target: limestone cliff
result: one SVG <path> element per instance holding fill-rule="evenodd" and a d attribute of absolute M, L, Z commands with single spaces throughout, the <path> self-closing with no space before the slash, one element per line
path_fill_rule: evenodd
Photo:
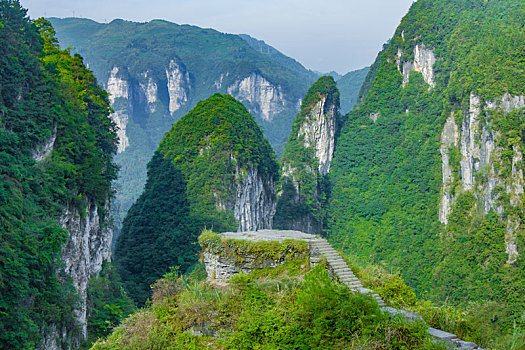
<path fill-rule="evenodd" d="M 281 192 L 274 221 L 276 228 L 297 230 L 309 233 L 322 233 L 324 216 L 321 203 L 325 196 L 323 187 L 324 177 L 328 174 L 335 149 L 335 139 L 339 125 L 339 94 L 332 77 L 321 77 L 309 90 L 302 103 L 301 110 L 294 123 L 290 137 L 284 151 L 281 184 Z"/>
<path fill-rule="evenodd" d="M 478 198 L 479 208 L 483 213 L 488 214 L 491 209 L 502 215 L 504 211 L 504 206 L 502 200 L 502 194 L 509 198 L 506 207 L 520 208 L 522 204 L 523 189 L 524 185 L 522 163 L 523 154 L 517 145 L 508 146 L 503 140 L 504 136 L 493 126 L 493 120 L 498 114 L 505 115 L 525 106 L 524 96 L 511 96 L 505 93 L 501 98 L 483 103 L 477 95 L 471 94 L 468 112 L 464 116 L 461 125 L 461 137 L 458 132 L 459 128 L 452 115 L 446 120 L 441 139 L 441 147 L 443 176 L 443 185 L 439 219 L 446 224 L 457 192 L 470 191 Z M 507 264 L 515 263 L 519 254 L 516 242 L 516 233 L 521 223 L 519 216 L 510 214 L 507 217 L 507 234 L 505 240 L 506 251 L 508 255 Z M 509 171 L 502 170 L 503 153 L 510 153 L 507 166 Z M 460 159 L 457 165 L 451 164 L 450 152 L 456 152 Z"/>
<path fill-rule="evenodd" d="M 188 180 L 189 199 L 195 209 L 200 211 L 208 204 L 209 216 L 230 216 L 234 218 L 236 228 L 241 231 L 271 228 L 276 203 L 275 196 L 275 183 L 277 175 L 277 167 L 271 147 L 263 137 L 259 128 L 244 106 L 230 96 L 216 94 L 206 100 L 201 102 L 175 125 L 162 141 L 160 148 L 166 156 L 180 166 Z"/>
<path fill-rule="evenodd" d="M 433 51 L 427 48 L 422 44 L 415 45 L 413 53 L 414 59 L 413 61 L 403 61 L 403 53 L 399 48 L 396 57 L 396 61 L 399 72 L 403 75 L 403 80 L 402 85 L 403 87 L 408 83 L 410 72 L 415 71 L 421 73 L 426 83 L 429 84 L 429 88 L 433 87 L 435 86 L 434 77 L 434 70 L 433 66 L 436 61 Z"/>
<path fill-rule="evenodd" d="M 129 140 L 126 131 L 127 124 L 128 124 L 130 108 L 130 87 L 128 81 L 122 77 L 122 71 L 116 65 L 111 72 L 106 87 L 107 92 L 108 90 L 110 102 L 115 112 L 110 115 L 112 119 L 118 128 L 117 133 L 119 142 L 118 147 L 118 152 L 121 153 L 129 146 Z"/>
<path fill-rule="evenodd" d="M 282 87 L 271 83 L 261 75 L 256 73 L 251 73 L 250 75 L 240 80 L 238 80 L 232 85 L 228 87 L 227 92 L 242 102 L 246 104 L 251 113 L 261 116 L 262 119 L 268 121 L 272 121 L 274 117 L 283 111 L 289 104 L 284 95 Z"/>
<path fill-rule="evenodd" d="M 69 205 L 65 207 L 59 221 L 59 225 L 66 229 L 69 237 L 66 244 L 62 248 L 62 254 L 63 270 L 67 276 L 71 278 L 79 299 L 78 307 L 73 312 L 79 329 L 78 331 L 65 327 L 60 328 L 57 324 L 48 324 L 43 333 L 44 334 L 38 348 L 47 350 L 70 349 L 78 348 L 83 340 L 88 336 L 87 329 L 88 317 L 87 305 L 88 283 L 91 278 L 98 277 L 104 261 L 111 261 L 111 243 L 113 235 L 113 231 L 109 224 L 109 220 L 100 216 L 100 212 L 109 212 L 109 201 L 104 208 L 99 208 L 96 203 L 87 199 L 84 206 L 81 210 L 77 206 Z"/>
<path fill-rule="evenodd" d="M 169 97 L 169 113 L 172 114 L 181 108 L 182 105 L 188 101 L 188 92 L 190 85 L 190 80 L 188 72 L 186 72 L 184 67 L 180 64 L 175 61 L 176 60 L 171 59 L 168 66 L 166 70 L 167 86 Z"/>
<path fill-rule="evenodd" d="M 216 201 L 216 208 L 219 210 L 233 211 L 234 217 L 238 223 L 237 231 L 253 231 L 272 227 L 272 220 L 275 213 L 276 202 L 275 195 L 275 182 L 272 176 L 260 172 L 256 166 L 252 165 L 244 168 L 236 164 L 235 171 L 235 181 L 230 183 L 228 191 L 230 195 L 228 199 L 225 203 L 219 200 Z"/>

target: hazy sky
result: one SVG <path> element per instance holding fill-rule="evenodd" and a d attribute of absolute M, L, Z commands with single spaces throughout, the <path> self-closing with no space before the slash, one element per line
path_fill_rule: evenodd
<path fill-rule="evenodd" d="M 323 72 L 336 71 L 342 74 L 371 64 L 384 43 L 392 36 L 401 19 L 407 12 L 413 0 L 168 0 L 20 0 L 21 4 L 28 9 L 30 17 L 82 17 L 104 22 L 117 18 L 143 22 L 153 19 L 163 19 L 180 24 L 191 24 L 203 27 L 210 27 L 226 33 L 245 33 L 264 41 L 289 56 L 293 57 L 308 68 Z"/>

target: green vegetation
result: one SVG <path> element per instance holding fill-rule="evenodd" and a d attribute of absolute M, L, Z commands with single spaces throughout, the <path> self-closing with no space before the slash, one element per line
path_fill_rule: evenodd
<path fill-rule="evenodd" d="M 337 82 L 337 87 L 340 92 L 341 113 L 346 114 L 352 110 L 353 106 L 357 104 L 358 94 L 369 71 L 371 67 L 367 67 L 354 71 L 349 72 L 342 77 L 336 80 Z"/>
<path fill-rule="evenodd" d="M 67 50 L 60 50 L 51 25 L 45 20 L 31 22 L 17 0 L 1 0 L 0 6 L 0 154 L 0 348 L 35 348 L 47 326 L 56 325 L 57 329 L 66 329 L 71 335 L 79 331 L 72 310 L 78 306 L 78 298 L 69 277 L 62 271 L 61 248 L 68 240 L 68 233 L 57 222 L 65 207 L 76 207 L 81 210 L 90 201 L 97 204 L 104 222 L 104 209 L 111 191 L 111 181 L 116 178 L 116 167 L 112 160 L 115 149 L 115 127 L 108 117 L 111 110 L 106 92 L 98 87 L 96 79 L 84 65 L 80 55 L 71 56 Z M 50 153 L 38 163 L 33 158 L 33 154 L 53 139 L 57 135 Z"/>
<path fill-rule="evenodd" d="M 375 301 L 370 297 L 352 293 L 348 288 L 332 281 L 323 265 L 319 265 L 310 272 L 294 278 L 284 275 L 277 279 L 257 278 L 253 275 L 237 275 L 224 287 L 215 287 L 208 283 L 171 274 L 154 285 L 152 305 L 131 316 L 104 341 L 97 342 L 92 349 L 119 349 L 123 348 L 146 349 L 156 348 L 171 349 L 277 349 L 318 349 L 337 348 L 360 349 L 444 349 L 430 340 L 423 323 L 409 323 L 399 318 L 390 319 L 380 311 Z"/>
<path fill-rule="evenodd" d="M 314 84 L 310 88 L 302 101 L 301 110 L 294 121 L 287 145 L 282 159 L 283 167 L 283 173 L 280 186 L 281 193 L 274 218 L 274 227 L 278 229 L 299 229 L 313 233 L 322 233 L 326 223 L 326 219 L 327 195 L 330 189 L 325 177 L 318 172 L 318 160 L 315 156 L 314 147 L 306 147 L 304 138 L 304 134 L 299 135 L 301 128 L 307 127 L 315 116 L 310 115 L 313 107 L 322 99 L 326 99 L 325 106 L 336 106 L 336 114 L 339 108 L 339 93 L 332 77 L 328 76 L 323 76 Z M 341 125 L 341 119 L 336 122 Z"/>
<path fill-rule="evenodd" d="M 271 146 L 264 138 L 260 129 L 243 105 L 230 96 L 217 94 L 200 103 L 176 124 L 166 135 L 148 166 L 148 178 L 144 192 L 130 210 L 124 221 L 122 232 L 117 242 L 115 258 L 127 292 L 141 306 L 151 294 L 150 285 L 167 272 L 170 266 L 178 266 L 183 274 L 198 261 L 197 235 L 203 228 L 208 227 L 220 232 L 236 230 L 238 225 L 229 206 L 235 193 L 235 185 L 240 179 L 235 176 L 246 176 L 246 169 L 253 166 L 276 182 L 278 169 Z M 220 203 L 224 208 L 218 209 Z"/>
<path fill-rule="evenodd" d="M 124 282 L 125 289 L 138 305 L 142 305 L 150 297 L 151 291 L 150 285 L 168 271 L 169 267 L 177 265 L 184 272 L 196 262 L 198 253 L 197 246 L 190 244 L 196 240 L 197 234 L 196 227 L 190 219 L 190 209 L 186 194 L 186 184 L 181 171 L 174 166 L 172 162 L 164 158 L 157 152 L 148 165 L 148 179 L 143 193 L 129 211 L 123 223 L 122 232 L 118 238 L 115 253 L 118 271 Z"/>
<path fill-rule="evenodd" d="M 71 18 L 62 19 L 52 18 L 52 22 L 64 47 L 72 46 L 74 50 L 84 56 L 97 77 L 104 84 L 108 83 L 109 74 L 116 65 L 119 69 L 119 77 L 129 82 L 130 100 L 118 98 L 113 106 L 115 110 L 120 111 L 128 117 L 126 132 L 130 142 L 125 152 L 117 154 L 115 159 L 121 168 L 114 205 L 118 228 L 127 211 L 140 195 L 147 177 L 146 166 L 162 138 L 175 122 L 195 107 L 198 101 L 206 99 L 217 92 L 228 93 L 228 88 L 255 73 L 276 86 L 280 86 L 287 103 L 283 110 L 269 122 L 256 112 L 252 114 L 264 131 L 265 135 L 277 152 L 281 154 L 296 112 L 296 104 L 315 80 L 317 76 L 290 58 L 269 47 L 263 52 L 253 47 L 239 36 L 188 25 L 179 25 L 158 19 L 147 23 L 137 23 L 121 20 L 115 20 L 108 24 L 98 23 L 87 19 Z M 189 76 L 189 85 L 186 90 L 187 100 L 174 114 L 170 116 L 166 72 L 171 59 L 180 66 L 181 74 Z M 150 78 L 157 84 L 158 91 L 154 111 L 146 102 L 143 90 Z M 259 108 L 245 101 L 249 110 L 254 111 Z M 148 78 L 143 77 L 146 71 Z"/>
<path fill-rule="evenodd" d="M 113 329 L 120 324 L 121 321 L 137 310 L 131 298 L 125 292 L 120 277 L 112 264 L 105 263 L 99 277 L 93 278 L 89 281 L 87 306 L 88 310 L 88 338 L 85 344 L 91 345 L 99 338 L 108 336 Z"/>
<path fill-rule="evenodd" d="M 483 305 L 482 310 L 493 317 L 492 321 L 477 325 L 491 335 L 479 338 L 482 345 L 499 348 L 512 348 L 510 339 L 520 337 L 525 309 L 525 266 L 522 253 L 514 265 L 506 265 L 505 241 L 507 218 L 523 220 L 523 204 L 505 193 L 505 185 L 496 187 L 503 214 L 484 214 L 480 200 L 481 193 L 461 193 L 461 180 L 457 174 L 461 155 L 456 148 L 451 148 L 451 166 L 454 171 L 455 204 L 446 227 L 437 220 L 442 182 L 440 147 L 440 137 L 446 120 L 453 112 L 459 127 L 468 111 L 471 92 L 481 98 L 481 107 L 506 93 L 513 95 L 524 95 L 525 64 L 522 55 L 525 49 L 525 31 L 522 25 L 525 9 L 522 1 L 484 1 L 480 0 L 440 1 L 419 0 L 415 3 L 373 65 L 360 93 L 360 105 L 349 114 L 339 137 L 330 175 L 331 191 L 328 231 L 332 241 L 348 252 L 356 254 L 363 262 L 383 264 L 397 271 L 416 293 L 440 304 L 446 301 L 452 306 L 472 312 L 475 306 Z M 492 161 L 499 177 L 506 184 L 511 183 L 513 151 L 524 149 L 523 137 L 525 128 L 523 110 L 505 114 L 497 110 L 492 113 L 482 113 L 480 124 L 489 127 L 496 136 L 495 141 L 500 150 Z M 432 50 L 436 58 L 434 69 L 435 87 L 429 89 L 421 74 L 412 71 L 408 84 L 402 88 L 402 76 L 397 68 L 398 50 L 402 53 L 399 62 L 414 61 L 414 48 L 418 44 Z M 525 251 L 523 229 L 516 230 L 518 252 Z M 487 179 L 486 169 L 477 174 L 476 185 L 482 185 Z M 380 116 L 375 122 L 369 117 L 373 113 Z"/>

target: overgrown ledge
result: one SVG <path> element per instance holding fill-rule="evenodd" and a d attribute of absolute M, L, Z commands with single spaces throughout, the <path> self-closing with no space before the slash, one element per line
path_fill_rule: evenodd
<path fill-rule="evenodd" d="M 198 240 L 202 248 L 202 260 L 206 267 L 206 271 L 209 279 L 227 280 L 239 273 L 250 273 L 255 270 L 276 267 L 296 259 L 306 259 L 310 254 L 308 241 L 314 239 L 315 236 L 296 231 L 277 231 L 267 230 L 244 232 L 228 232 L 219 234 L 206 229 L 200 236 Z"/>

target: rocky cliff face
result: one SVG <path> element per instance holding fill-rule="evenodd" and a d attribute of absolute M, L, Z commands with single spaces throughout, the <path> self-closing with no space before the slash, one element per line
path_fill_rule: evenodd
<path fill-rule="evenodd" d="M 281 86 L 276 86 L 272 84 L 262 76 L 256 73 L 253 73 L 243 79 L 237 81 L 227 89 L 228 93 L 247 105 L 250 112 L 256 115 L 260 115 L 263 120 L 272 122 L 274 116 L 282 112 L 290 104 L 286 100 Z"/>
<path fill-rule="evenodd" d="M 433 66 L 436 60 L 433 52 L 431 49 L 427 49 L 424 44 L 419 44 L 414 47 L 414 61 L 402 61 L 403 53 L 399 48 L 396 59 L 398 69 L 403 76 L 403 88 L 408 83 L 410 71 L 415 71 L 421 73 L 425 81 L 430 87 L 434 87 L 435 84 L 434 79 L 434 73 Z"/>
<path fill-rule="evenodd" d="M 509 199 L 508 205 L 514 208 L 521 206 L 524 185 L 522 163 L 523 156 L 517 145 L 512 146 L 510 161 L 510 175 L 505 175 L 501 167 L 501 159 L 505 150 L 500 147 L 502 135 L 494 130 L 490 116 L 492 112 L 497 111 L 507 114 L 514 110 L 525 106 L 524 96 L 512 96 L 505 94 L 499 99 L 483 103 L 477 95 L 471 94 L 469 108 L 461 124 L 461 136 L 458 132 L 459 128 L 455 121 L 453 116 L 449 117 L 444 127 L 441 139 L 441 147 L 443 176 L 443 186 L 439 218 L 442 223 L 447 223 L 451 208 L 458 191 L 470 191 L 478 198 L 482 211 L 486 214 L 492 209 L 502 216 L 504 209 L 500 199 L 503 192 Z M 516 238 L 517 228 L 522 224 L 518 216 L 510 214 L 507 219 L 506 251 L 508 255 L 507 264 L 515 263 L 519 254 L 517 249 Z M 455 169 L 450 160 L 450 152 L 454 150 L 454 146 L 459 157 L 459 168 Z M 457 182 L 456 188 L 451 187 Z M 482 113 L 488 117 L 482 118 Z"/>
<path fill-rule="evenodd" d="M 276 211 L 275 221 L 275 227 L 279 229 L 289 229 L 316 234 L 321 233 L 323 226 L 323 216 L 321 208 L 322 186 L 323 177 L 328 174 L 335 149 L 335 137 L 338 129 L 339 94 L 332 77 L 321 77 L 310 89 L 305 97 L 301 110 L 295 121 L 290 138 L 283 157 L 281 184 L 282 189 Z"/>
<path fill-rule="evenodd" d="M 263 174 L 254 166 L 243 169 L 237 165 L 235 174 L 236 184 L 235 196 L 232 196 L 233 201 L 228 209 L 233 210 L 234 216 L 239 221 L 238 231 L 253 231 L 271 228 L 276 206 L 275 185 L 273 177 L 268 174 Z"/>
<path fill-rule="evenodd" d="M 227 184 L 227 196 L 222 195 L 214 192 L 215 206 L 218 211 L 231 211 L 238 224 L 237 231 L 253 231 L 271 228 L 275 212 L 276 204 L 275 182 L 272 175 L 261 173 L 255 165 L 239 166 L 237 160 L 231 155 L 230 159 L 235 165 L 234 181 Z"/>
<path fill-rule="evenodd" d="M 170 60 L 168 68 L 166 70 L 167 86 L 169 97 L 169 110 L 170 114 L 172 114 L 179 110 L 182 105 L 188 101 L 188 92 L 190 85 L 190 80 L 189 75 L 186 71 L 184 67 L 173 60 Z"/>
<path fill-rule="evenodd" d="M 69 238 L 67 243 L 62 249 L 62 260 L 64 264 L 64 271 L 71 279 L 80 299 L 78 308 L 74 310 L 74 316 L 78 322 L 79 332 L 66 328 L 60 328 L 54 324 L 48 325 L 39 344 L 39 349 L 51 350 L 68 349 L 74 349 L 79 347 L 81 342 L 87 338 L 87 291 L 88 283 L 91 278 L 97 277 L 101 270 L 103 262 L 110 260 L 111 244 L 113 232 L 110 226 L 100 217 L 98 206 L 88 199 L 85 204 L 85 208 L 81 209 L 70 204 L 64 210 L 59 220 L 59 224 L 68 232 Z M 103 210 L 107 212 L 109 208 L 109 202 Z"/>
<path fill-rule="evenodd" d="M 322 96 L 318 102 L 313 107 L 300 127 L 298 133 L 299 137 L 303 137 L 304 142 L 303 144 L 305 148 L 313 148 L 315 157 L 318 162 L 318 170 L 321 175 L 328 174 L 335 147 L 335 137 L 337 126 L 337 113 L 338 107 L 332 103 L 327 103 L 327 96 Z"/>
<path fill-rule="evenodd" d="M 118 67 L 114 66 L 107 81 L 106 89 L 110 95 L 109 94 L 110 101 L 114 111 L 111 115 L 111 119 L 114 121 L 118 128 L 117 133 L 119 141 L 118 150 L 119 153 L 123 152 L 129 145 L 129 140 L 126 133 L 126 129 L 129 119 L 130 104 L 129 100 L 130 96 L 130 87 L 127 80 L 123 79 L 121 71 Z M 120 102 L 117 105 L 116 101 Z"/>

